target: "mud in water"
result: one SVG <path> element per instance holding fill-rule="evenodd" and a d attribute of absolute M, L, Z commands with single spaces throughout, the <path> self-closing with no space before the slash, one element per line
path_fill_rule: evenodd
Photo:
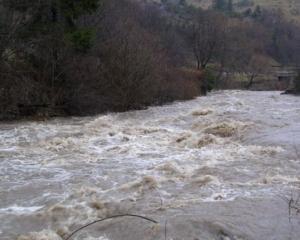
<path fill-rule="evenodd" d="M 190 101 L 159 107 L 153 107 L 146 110 L 102 115 L 95 117 L 56 119 L 46 122 L 23 122 L 0 125 L 0 240 L 63 240 L 74 230 L 95 220 L 121 214 L 138 214 L 158 220 L 158 225 L 133 217 L 125 217 L 102 222 L 78 232 L 72 239 L 96 240 L 111 240 L 126 239 L 130 240 L 151 239 L 195 240 L 200 239 L 214 240 L 300 239 L 300 213 L 297 214 L 296 207 L 289 209 L 289 200 L 296 199 L 300 191 L 300 98 L 272 92 L 221 91 Z"/>

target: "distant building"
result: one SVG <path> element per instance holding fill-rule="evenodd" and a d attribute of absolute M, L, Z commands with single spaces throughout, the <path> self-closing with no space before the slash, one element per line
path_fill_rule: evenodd
<path fill-rule="evenodd" d="M 297 78 L 300 67 L 292 66 L 275 66 L 276 70 L 276 74 L 278 79 L 278 90 L 287 91 L 296 89 L 295 88 L 295 79 Z"/>

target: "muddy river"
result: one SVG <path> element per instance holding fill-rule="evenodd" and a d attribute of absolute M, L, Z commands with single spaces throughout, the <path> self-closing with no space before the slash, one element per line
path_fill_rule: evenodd
<path fill-rule="evenodd" d="M 191 101 L 179 102 L 164 106 L 123 113 L 111 113 L 93 117 L 54 119 L 46 122 L 0 123 L 0 240 L 64 240 L 76 229 L 95 220 L 122 214 L 136 214 L 156 220 L 156 224 L 140 218 L 132 217 L 116 218 L 95 224 L 76 233 L 69 239 L 86 240 L 172 240 L 269 240 L 300 239 L 300 205 L 297 201 L 300 191 L 300 97 L 281 95 L 277 92 L 220 91 Z"/>

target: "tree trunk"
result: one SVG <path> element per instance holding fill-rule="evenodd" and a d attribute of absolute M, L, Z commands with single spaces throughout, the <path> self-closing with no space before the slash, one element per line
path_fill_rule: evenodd
<path fill-rule="evenodd" d="M 255 74 L 251 74 L 249 82 L 246 87 L 246 89 L 250 89 L 252 86 L 254 82 Z"/>

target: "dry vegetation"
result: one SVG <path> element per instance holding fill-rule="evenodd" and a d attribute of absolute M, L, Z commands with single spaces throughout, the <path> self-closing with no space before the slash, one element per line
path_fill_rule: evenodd
<path fill-rule="evenodd" d="M 253 89 L 259 79 L 268 79 L 270 67 L 275 64 L 296 64 L 300 62 L 299 52 L 300 30 L 298 24 L 288 21 L 281 12 L 272 10 L 255 8 L 250 4 L 251 12 L 236 11 L 237 5 L 236 1 L 221 0 L 221 4 L 210 7 L 211 1 L 141 0 L 80 0 L 76 3 L 66 0 L 41 1 L 25 0 L 21 2 L 16 0 L 0 2 L 0 26 L 1 30 L 0 41 L 0 119 L 16 118 L 26 116 L 40 116 L 44 117 L 69 114 L 76 115 L 96 114 L 105 111 L 126 111 L 132 109 L 140 109 L 150 105 L 163 103 L 181 99 L 190 99 L 216 88 L 242 88 Z M 272 89 L 271 85 L 267 80 L 262 89 Z M 189 3 L 204 7 L 204 9 L 193 7 Z"/>

